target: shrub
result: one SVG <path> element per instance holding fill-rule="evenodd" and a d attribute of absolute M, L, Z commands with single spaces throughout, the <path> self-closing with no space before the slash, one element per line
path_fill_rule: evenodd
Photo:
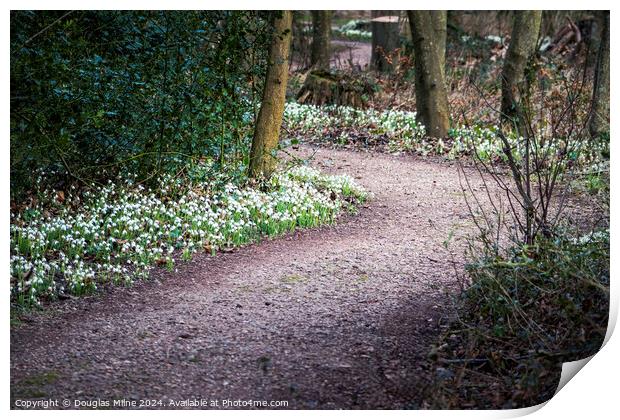
<path fill-rule="evenodd" d="M 443 407 L 513 408 L 535 405 L 551 398 L 558 384 L 561 363 L 580 359 L 593 355 L 601 346 L 606 333 L 609 305 L 609 231 L 599 231 L 584 236 L 572 237 L 566 233 L 556 235 L 554 239 L 538 239 L 534 245 L 515 247 L 504 257 L 499 257 L 493 252 L 476 251 L 467 267 L 470 283 L 458 300 L 458 316 L 442 336 L 437 347 L 433 351 L 435 373 L 438 379 L 428 400 L 430 406 Z M 496 401 L 503 401 L 502 406 L 498 407 Z"/>
<path fill-rule="evenodd" d="M 152 180 L 156 173 L 178 170 L 189 161 L 206 157 L 217 158 L 220 163 L 247 156 L 255 98 L 260 98 L 260 91 L 252 81 L 264 73 L 268 26 L 261 12 L 193 11 L 13 11 L 11 17 L 11 196 L 20 199 L 34 184 L 33 173 L 40 169 L 55 174 L 56 179 L 49 179 L 51 185 L 78 179 L 84 182 L 104 182 L 129 173 L 137 173 L 142 180 Z"/>

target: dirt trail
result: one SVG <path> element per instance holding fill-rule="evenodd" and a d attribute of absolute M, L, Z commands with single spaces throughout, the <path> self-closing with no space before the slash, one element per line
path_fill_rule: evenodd
<path fill-rule="evenodd" d="M 437 321 L 450 307 L 443 289 L 457 287 L 450 255 L 442 244 L 453 229 L 469 230 L 468 212 L 461 198 L 456 167 L 412 158 L 350 151 L 318 150 L 313 164 L 328 172 L 351 174 L 376 197 L 356 215 L 346 217 L 334 226 L 300 232 L 212 257 L 204 255 L 178 267 L 176 274 L 157 269 L 152 280 L 129 288 L 116 288 L 102 296 L 61 302 L 42 315 L 37 315 L 11 332 L 11 371 L 12 403 L 16 398 L 125 399 L 160 398 L 165 407 L 170 399 L 288 400 L 288 408 L 415 408 L 423 364 L 437 333 Z M 303 147 L 298 153 L 308 155 L 312 151 Z"/>

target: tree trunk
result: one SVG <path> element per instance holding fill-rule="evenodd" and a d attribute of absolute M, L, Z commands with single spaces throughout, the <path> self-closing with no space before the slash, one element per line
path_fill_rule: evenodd
<path fill-rule="evenodd" d="M 444 82 L 445 80 L 445 66 L 446 50 L 447 28 L 447 11 L 443 10 L 444 11 L 431 11 L 432 21 L 436 39 L 437 49 L 439 57 L 441 70 L 444 76 Z"/>
<path fill-rule="evenodd" d="M 285 97 L 288 75 L 288 60 L 291 37 L 292 11 L 281 11 L 274 21 L 274 32 L 270 47 L 268 64 L 260 111 L 257 120 L 251 149 L 249 173 L 252 178 L 268 178 L 275 169 L 277 162 L 274 154 L 278 144 L 285 102 Z"/>
<path fill-rule="evenodd" d="M 595 78 L 593 87 L 592 108 L 589 124 L 589 130 L 592 136 L 596 137 L 605 131 L 609 131 L 610 103 L 610 58 L 609 11 L 602 11 L 601 33 L 601 37 L 595 73 Z"/>
<path fill-rule="evenodd" d="M 417 116 L 418 120 L 425 126 L 427 136 L 438 138 L 447 136 L 449 125 L 449 119 L 447 93 L 444 80 L 435 32 L 430 11 L 408 11 L 409 22 L 412 34 L 415 65 L 415 81 Z"/>
<path fill-rule="evenodd" d="M 372 39 L 371 60 L 371 66 L 378 71 L 383 72 L 390 72 L 394 70 L 398 64 L 400 43 L 399 12 L 396 11 L 372 11 L 373 18 L 371 21 Z M 395 13 L 390 15 L 384 13 Z"/>
<path fill-rule="evenodd" d="M 526 69 L 529 61 L 535 50 L 540 30 L 542 11 L 516 11 L 513 26 L 510 44 L 506 56 L 502 72 L 502 101 L 501 105 L 502 119 L 517 119 L 517 127 L 523 128 L 523 120 L 524 114 L 529 107 L 529 85 L 526 75 Z"/>
<path fill-rule="evenodd" d="M 331 28 L 331 11 L 326 10 L 312 11 L 313 35 L 311 55 L 311 66 L 319 70 L 329 70 L 330 64 L 330 58 L 331 52 L 330 48 Z"/>

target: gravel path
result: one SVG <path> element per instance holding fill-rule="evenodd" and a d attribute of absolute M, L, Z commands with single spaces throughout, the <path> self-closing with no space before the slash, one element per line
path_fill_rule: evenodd
<path fill-rule="evenodd" d="M 179 265 L 176 274 L 157 268 L 151 281 L 128 288 L 115 288 L 102 296 L 60 302 L 41 314 L 36 314 L 11 332 L 11 404 L 18 398 L 90 399 L 155 399 L 167 406 L 170 399 L 203 398 L 209 400 L 286 400 L 289 408 L 415 408 L 421 390 L 418 384 L 426 356 L 437 335 L 438 318 L 450 308 L 445 291 L 457 287 L 451 257 L 442 243 L 457 228 L 456 241 L 470 226 L 467 209 L 461 197 L 456 166 L 376 153 L 319 149 L 313 164 L 329 172 L 350 174 L 376 195 L 358 214 L 345 217 L 334 226 L 304 231 L 212 257 L 200 254 L 192 262 Z M 307 156 L 312 150 L 303 147 L 298 153 Z"/>

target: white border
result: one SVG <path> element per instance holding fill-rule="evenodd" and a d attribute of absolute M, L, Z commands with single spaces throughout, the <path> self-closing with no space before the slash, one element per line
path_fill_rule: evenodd
<path fill-rule="evenodd" d="M 618 413 L 618 383 L 619 365 L 616 355 L 620 355 L 620 345 L 617 337 L 612 336 L 604 347 L 551 401 L 536 408 L 500 411 L 414 411 L 370 411 L 298 411 L 293 414 L 297 419 L 343 417 L 370 418 L 379 415 L 394 418 L 464 418 L 475 419 L 516 417 L 534 412 L 531 418 L 537 419 L 558 418 L 576 419 L 593 418 L 608 418 Z M 279 9 L 286 8 L 300 10 L 308 9 L 369 10 L 373 9 L 404 10 L 415 7 L 421 9 L 479 10 L 512 9 L 584 9 L 584 5 L 591 9 L 611 9 L 611 45 L 616 45 L 615 29 L 618 20 L 611 2 L 601 1 L 539 1 L 525 0 L 508 4 L 496 1 L 441 1 L 425 2 L 407 1 L 333 1 L 319 0 L 311 2 L 272 0 L 265 2 L 230 0 L 225 3 L 226 9 Z M 43 1 L 25 0 L 8 2 L 1 29 L 3 41 L 0 47 L 7 60 L 2 74 L 3 108 L 2 129 L 6 140 L 2 144 L 5 152 L 0 154 L 0 167 L 3 171 L 2 193 L 3 201 L 0 213 L 5 221 L 1 228 L 0 237 L 9 238 L 8 220 L 9 174 L 9 146 L 8 137 L 10 121 L 9 97 L 9 9 L 220 9 L 223 3 L 193 0 L 160 1 L 111 0 L 103 1 Z M 169 418 L 171 413 L 166 411 L 146 412 L 55 412 L 47 411 L 29 412 L 13 411 L 9 414 L 16 418 L 73 418 L 77 417 L 110 418 Z M 9 411 L 9 295 L 5 290 L 2 296 L 5 306 L 2 353 L 4 357 L 2 391 L 3 408 Z M 250 414 L 244 411 L 219 411 L 215 412 L 184 412 L 182 416 L 190 418 L 244 418 Z M 617 223 L 616 213 L 612 210 L 611 225 L 612 276 L 617 271 L 618 249 L 615 232 Z M 616 324 L 619 298 L 617 283 L 612 280 L 611 325 Z M 288 418 L 292 412 L 280 411 L 251 412 L 252 417 L 261 419 Z M 0 266 L 9 268 L 8 241 L 1 241 Z M 612 83 L 611 99 L 613 103 L 620 92 L 616 84 Z M 617 184 L 615 165 L 616 157 L 612 157 L 612 185 Z M 612 187 L 611 199 L 612 209 L 618 208 L 617 195 Z M 617 141 L 611 140 L 612 156 L 617 155 Z M 612 68 L 616 68 L 617 60 L 612 53 Z M 612 120 L 618 114 L 612 106 Z M 613 129 L 614 134 L 619 130 Z"/>

